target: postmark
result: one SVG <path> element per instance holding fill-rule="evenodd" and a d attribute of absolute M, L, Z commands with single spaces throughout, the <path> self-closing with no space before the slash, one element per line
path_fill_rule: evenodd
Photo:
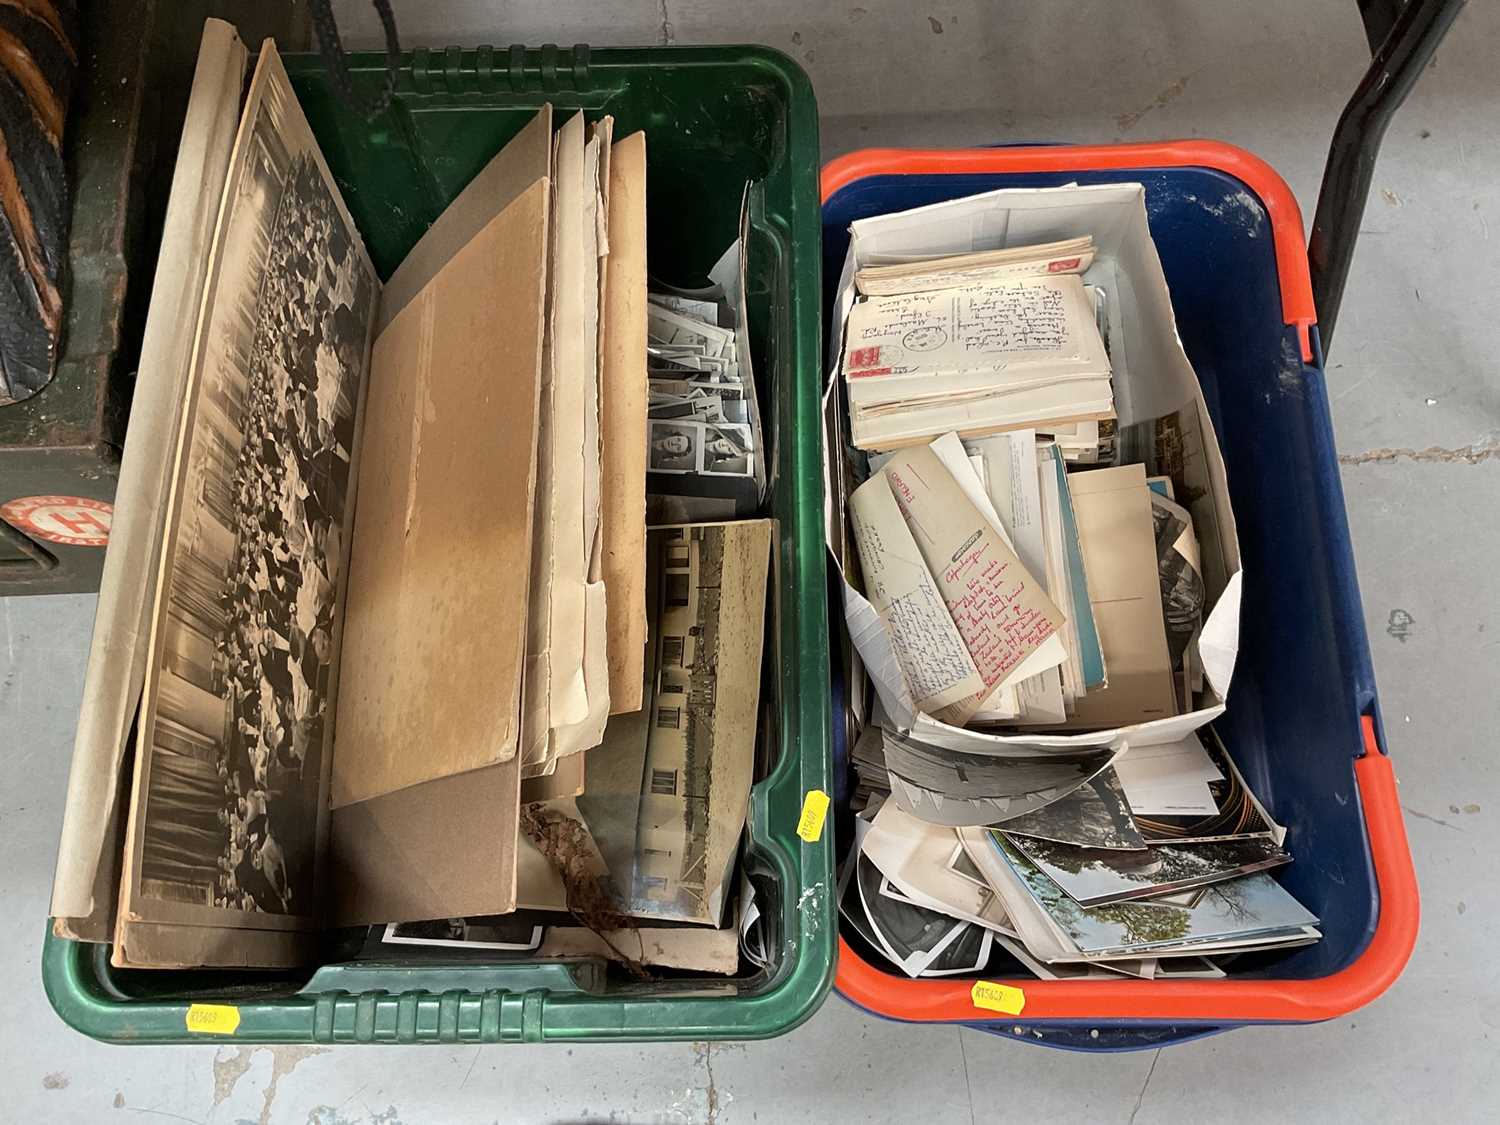
<path fill-rule="evenodd" d="M 924 325 L 911 330 L 903 337 L 903 346 L 910 351 L 919 352 L 931 351 L 941 347 L 948 341 L 948 332 L 938 325 Z"/>

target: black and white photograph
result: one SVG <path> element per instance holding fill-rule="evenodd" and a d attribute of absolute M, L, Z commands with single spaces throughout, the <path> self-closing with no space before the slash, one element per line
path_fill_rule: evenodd
<path fill-rule="evenodd" d="M 892 796 L 901 809 L 928 823 L 950 826 L 978 826 L 1004 823 L 1058 801 L 1108 766 L 1115 753 L 1109 749 L 1091 750 L 1076 754 L 1054 754 L 1025 758 L 1005 758 L 982 754 L 971 754 L 933 746 L 883 730 L 883 750 Z"/>
<path fill-rule="evenodd" d="M 1006 821 L 1003 829 L 1010 835 L 1031 837 L 1091 849 L 1139 850 L 1146 847 L 1146 841 L 1135 823 L 1123 789 L 1114 769 L 1100 771 L 1086 783 L 1060 799 L 1034 812 Z"/>
<path fill-rule="evenodd" d="M 718 424 L 728 423 L 748 425 L 748 406 L 742 396 L 721 393 L 716 389 L 697 387 L 682 393 L 669 393 L 652 386 L 648 408 L 648 419 L 691 421 Z"/>
<path fill-rule="evenodd" d="M 628 906 L 630 914 L 683 922 L 720 924 L 727 880 L 736 850 L 753 767 L 754 723 L 747 721 L 757 707 L 761 668 L 761 636 L 741 625 L 763 615 L 770 528 L 761 520 L 736 523 L 653 528 L 646 541 L 658 613 L 650 625 L 656 641 L 654 668 L 647 668 L 652 702 L 636 832 L 636 862 Z"/>
<path fill-rule="evenodd" d="M 691 473 L 698 471 L 698 451 L 702 434 L 701 429 L 690 423 L 651 422 L 649 428 L 649 467 L 652 472 Z"/>
<path fill-rule="evenodd" d="M 653 420 L 649 425 L 649 470 L 658 473 L 744 477 L 753 475 L 753 450 L 750 426 L 741 424 L 679 420 L 667 421 Z"/>
<path fill-rule="evenodd" d="M 693 377 L 652 376 L 649 380 L 649 391 L 653 397 L 658 395 L 680 397 L 712 395 L 726 402 L 742 403 L 748 401 L 744 386 L 736 382 Z"/>
<path fill-rule="evenodd" d="M 747 476 L 752 472 L 751 459 L 753 455 L 750 427 L 746 425 L 719 424 L 705 425 L 702 446 L 702 471 L 707 474 Z"/>
<path fill-rule="evenodd" d="M 889 895 L 881 889 L 889 885 L 878 867 L 861 854 L 855 858 L 855 869 L 842 900 L 842 910 L 866 939 L 881 953 L 911 977 L 954 975 L 979 971 L 989 959 L 993 938 L 990 930 L 910 902 L 898 893 Z"/>
<path fill-rule="evenodd" d="M 648 417 L 652 419 L 673 420 L 704 421 L 709 420 L 712 413 L 711 404 L 708 400 L 700 399 L 674 398 L 654 398 L 648 408 Z"/>
<path fill-rule="evenodd" d="M 637 842 L 652 846 L 639 852 L 631 911 L 690 918 L 703 909 L 709 893 L 707 813 L 713 797 L 714 711 L 720 689 L 718 677 L 725 542 L 720 528 L 672 528 L 655 531 L 648 540 L 648 550 L 657 554 L 659 611 L 656 623 L 659 638 L 654 683 L 655 713 L 650 725 Z"/>
<path fill-rule="evenodd" d="M 139 848 L 134 914 L 179 921 L 214 918 L 171 907 L 294 917 L 315 916 L 317 846 L 332 720 L 329 701 L 339 635 L 341 575 L 348 537 L 356 423 L 379 282 L 273 53 L 263 57 L 235 158 L 221 227 L 218 270 L 205 306 L 206 326 L 181 450 L 140 737 L 143 803 L 133 819 Z"/>
<path fill-rule="evenodd" d="M 541 944 L 546 928 L 535 923 L 530 915 L 524 913 L 517 916 L 487 916 L 472 918 L 457 918 L 386 924 L 380 940 L 385 945 L 411 945 L 435 948 L 528 952 L 536 950 Z"/>
<path fill-rule="evenodd" d="M 1199 567 L 1197 544 L 1191 517 L 1187 510 L 1153 490 L 1151 499 L 1162 601 L 1169 653 L 1174 670 L 1181 670 L 1188 645 L 1200 627 L 1206 602 L 1206 589 Z"/>

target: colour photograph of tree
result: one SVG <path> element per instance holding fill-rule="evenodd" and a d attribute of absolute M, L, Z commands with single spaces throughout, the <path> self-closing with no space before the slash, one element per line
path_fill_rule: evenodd
<path fill-rule="evenodd" d="M 1159 953 L 1167 949 L 1235 939 L 1298 935 L 1302 926 L 1315 925 L 1318 920 L 1266 874 L 1251 874 L 1213 885 L 1196 906 L 1189 908 L 1149 902 L 1118 903 L 1090 908 L 1082 907 L 1000 833 L 991 833 L 995 844 L 1035 901 L 1083 954 L 1112 955 Z"/>
<path fill-rule="evenodd" d="M 1083 848 L 1046 840 L 1007 834 L 1010 842 L 1044 873 L 1082 906 L 1097 906 L 1133 899 L 1142 899 L 1207 885 L 1288 863 L 1290 855 L 1265 838 L 1197 845 L 1159 846 L 1132 851 Z"/>

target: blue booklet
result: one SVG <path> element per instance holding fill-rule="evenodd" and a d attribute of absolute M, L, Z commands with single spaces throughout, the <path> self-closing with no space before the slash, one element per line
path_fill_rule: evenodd
<path fill-rule="evenodd" d="M 1057 478 L 1059 502 L 1062 520 L 1064 549 L 1067 556 L 1067 566 L 1070 582 L 1084 683 L 1089 691 L 1105 684 L 1105 666 L 1097 630 L 1092 612 L 1084 564 L 1064 461 L 1060 455 L 1050 459 Z"/>

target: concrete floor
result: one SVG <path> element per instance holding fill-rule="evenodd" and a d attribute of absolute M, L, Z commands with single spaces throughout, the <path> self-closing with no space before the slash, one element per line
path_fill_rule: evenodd
<path fill-rule="evenodd" d="M 1500 802 L 1492 732 L 1500 728 L 1495 649 L 1500 645 L 1500 532 L 1493 517 L 1500 483 L 1500 390 L 1492 357 L 1500 353 L 1500 111 L 1494 62 L 1500 49 L 1500 9 L 1473 3 L 1391 130 L 1379 165 L 1328 376 L 1371 643 L 1424 900 L 1423 935 L 1406 975 L 1366 1011 L 1316 1027 L 1251 1029 L 1153 1053 L 1098 1058 L 1027 1047 L 948 1027 L 904 1027 L 867 1018 L 836 997 L 803 1029 L 772 1043 L 705 1047 L 349 1049 L 213 1047 L 125 1051 L 83 1041 L 53 1017 L 40 990 L 38 958 L 92 609 L 91 597 L 0 601 L 0 955 L 11 977 L 0 1038 L 10 1120 L 167 1119 L 194 1122 L 569 1122 L 922 1121 L 1258 1122 L 1273 1117 L 1318 1121 L 1493 1120 L 1500 983 L 1492 956 L 1500 915 L 1493 859 Z M 1353 0 L 1312 5 L 1292 0 L 1139 3 L 953 0 L 817 5 L 771 0 L 554 0 L 550 3 L 395 3 L 409 44 L 764 42 L 791 52 L 810 72 L 822 106 L 824 158 L 870 144 L 958 146 L 1027 138 L 1085 141 L 1210 136 L 1247 146 L 1280 169 L 1310 215 L 1330 130 L 1367 57 Z M 370 44 L 377 29 L 366 3 L 336 2 L 349 42 Z M 1404 640 L 1385 629 L 1398 608 L 1415 622 Z"/>

